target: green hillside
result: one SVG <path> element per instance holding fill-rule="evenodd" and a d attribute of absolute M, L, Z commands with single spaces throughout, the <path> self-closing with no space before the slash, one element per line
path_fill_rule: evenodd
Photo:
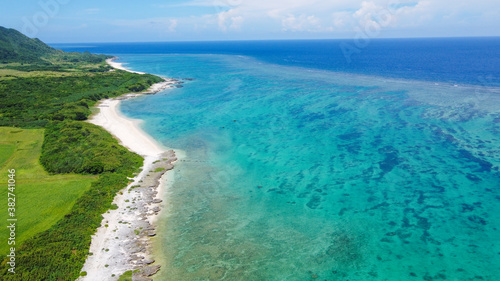
<path fill-rule="evenodd" d="M 90 108 L 100 99 L 118 96 L 128 92 L 145 90 L 151 85 L 163 80 L 156 76 L 147 74 L 141 75 L 120 70 L 115 71 L 104 61 L 111 56 L 86 53 L 66 52 L 53 49 L 37 39 L 31 39 L 15 30 L 0 27 L 0 126 L 9 126 L 27 128 L 42 128 L 53 121 L 75 120 L 84 121 L 91 113 Z"/>
<path fill-rule="evenodd" d="M 42 58 L 60 53 L 61 52 L 50 47 L 38 39 L 30 39 L 18 31 L 13 29 L 8 29 L 0 26 L 0 62 L 4 63 L 15 62 L 43 62 Z"/>

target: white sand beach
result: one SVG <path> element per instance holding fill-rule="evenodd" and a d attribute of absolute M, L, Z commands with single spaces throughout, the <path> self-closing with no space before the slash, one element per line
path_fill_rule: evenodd
<path fill-rule="evenodd" d="M 139 126 L 142 120 L 135 120 L 124 117 L 118 110 L 118 106 L 121 101 L 117 99 L 108 99 L 101 102 L 98 106 L 100 112 L 92 117 L 89 122 L 102 127 L 116 137 L 121 143 L 124 146 L 130 150 L 144 157 L 154 157 L 161 153 L 166 151 L 166 149 L 162 148 L 158 143 L 142 130 Z"/>
<path fill-rule="evenodd" d="M 133 71 L 123 66 L 123 63 L 118 63 L 114 61 L 119 58 L 115 57 L 113 58 L 107 59 L 106 62 L 111 66 L 116 69 L 124 70 L 133 73 L 142 74 L 146 74 L 143 72 Z"/>
<path fill-rule="evenodd" d="M 104 218 L 96 233 L 92 238 L 89 255 L 83 268 L 87 275 L 77 279 L 82 281 L 117 280 L 120 275 L 129 270 L 142 269 L 144 275 L 138 276 L 140 280 L 149 280 L 150 276 L 159 270 L 160 266 L 155 264 L 151 256 L 150 241 L 156 235 L 154 223 L 163 204 L 163 199 L 158 197 L 166 193 L 160 189 L 167 187 L 173 181 L 172 172 L 166 172 L 173 169 L 173 164 L 177 159 L 174 151 L 165 148 L 140 128 L 140 120 L 136 120 L 125 117 L 119 110 L 120 101 L 124 99 L 134 97 L 141 94 L 129 94 L 118 98 L 101 101 L 97 107 L 101 110 L 92 117 L 88 122 L 101 126 L 117 138 L 121 144 L 130 150 L 144 157 L 144 165 L 141 172 L 116 196 L 113 202 L 118 208 L 103 214 Z M 155 93 L 172 86 L 168 79 L 166 81 L 153 85 L 146 93 Z M 113 67 L 117 67 L 114 62 L 109 62 Z"/>

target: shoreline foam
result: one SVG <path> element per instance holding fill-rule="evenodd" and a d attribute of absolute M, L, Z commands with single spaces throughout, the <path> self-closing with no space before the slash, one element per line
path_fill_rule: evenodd
<path fill-rule="evenodd" d="M 161 196 L 165 193 L 162 189 L 166 186 L 163 181 L 172 181 L 172 177 L 167 177 L 167 171 L 173 169 L 173 164 L 177 159 L 174 151 L 165 148 L 140 128 L 141 120 L 126 118 L 119 110 L 119 105 L 122 100 L 146 94 L 153 94 L 174 86 L 178 80 L 164 78 L 165 81 L 153 85 L 146 91 L 142 93 L 131 93 L 117 98 L 104 100 L 98 104 L 99 112 L 91 117 L 88 122 L 102 127 L 117 138 L 124 147 L 144 157 L 144 163 L 141 171 L 135 178 L 131 179 L 131 183 L 117 194 L 113 202 L 119 207 L 104 214 L 101 225 L 92 237 L 91 245 L 89 251 L 93 255 L 89 255 L 82 269 L 87 275 L 78 279 L 82 281 L 115 280 L 123 273 L 130 270 L 139 270 L 135 275 L 142 280 L 150 280 L 148 277 L 154 274 L 160 269 L 160 265 L 155 265 L 152 258 L 151 237 L 156 236 L 155 223 L 162 206 L 162 200 Z M 114 58 L 106 61 L 113 67 L 135 73 L 144 74 L 141 72 L 131 71 L 114 62 Z"/>

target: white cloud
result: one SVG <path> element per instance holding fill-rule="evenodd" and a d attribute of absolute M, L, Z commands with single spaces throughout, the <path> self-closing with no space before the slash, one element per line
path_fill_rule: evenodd
<path fill-rule="evenodd" d="M 305 15 L 303 14 L 298 16 L 292 15 L 288 15 L 286 18 L 282 19 L 282 31 L 303 32 L 326 32 L 333 31 L 333 27 L 323 27 L 321 20 L 317 17 L 313 15 Z"/>
<path fill-rule="evenodd" d="M 219 28 L 223 31 L 232 30 L 239 30 L 244 20 L 243 16 L 238 13 L 237 9 L 229 9 L 231 10 L 221 12 L 217 15 Z"/>
<path fill-rule="evenodd" d="M 217 13 L 218 25 L 219 29 L 224 31 L 233 30 L 244 30 L 253 26 L 262 24 L 263 21 L 268 24 L 266 27 L 269 32 L 321 32 L 325 33 L 337 30 L 353 30 L 359 25 L 359 21 L 363 19 L 366 21 L 371 18 L 370 9 L 376 8 L 381 11 L 381 7 L 369 2 L 346 0 L 329 1 L 313 0 L 276 0 L 272 1 L 266 0 L 242 1 L 241 5 L 236 5 L 238 0 L 217 0 L 213 2 L 235 5 L 230 10 Z M 357 10 L 359 14 L 355 14 Z M 231 24 L 234 20 L 235 24 Z"/>
<path fill-rule="evenodd" d="M 394 16 L 393 20 L 395 26 L 402 27 L 417 26 L 426 25 L 434 22 L 437 17 L 440 17 L 436 13 L 441 10 L 433 7 L 431 1 L 420 1 L 417 5 L 410 7 L 411 6 L 402 7 L 398 9 L 394 12 Z"/>
<path fill-rule="evenodd" d="M 360 26 L 373 26 L 384 27 L 389 25 L 394 19 L 394 13 L 390 11 L 388 7 L 384 7 L 376 4 L 372 1 L 368 2 L 361 2 L 361 8 L 356 11 L 353 15 L 354 19 L 356 19 Z"/>
<path fill-rule="evenodd" d="M 352 12 L 342 11 L 340 12 L 334 12 L 331 17 L 332 17 L 332 23 L 334 28 L 338 30 L 344 30 L 349 27 L 354 25 L 354 19 L 352 16 Z"/>
<path fill-rule="evenodd" d="M 214 7 L 213 11 L 206 14 L 180 17 L 174 20 L 167 18 L 157 18 L 131 21 L 124 20 L 116 24 L 134 27 L 138 26 L 151 27 L 158 26 L 172 32 L 176 30 L 226 34 L 230 36 L 234 34 L 245 34 L 249 32 L 271 34 L 301 32 L 320 33 L 327 38 L 333 38 L 340 33 L 342 37 L 353 36 L 360 30 L 377 30 L 373 34 L 383 36 L 380 32 L 386 30 L 392 34 L 415 36 L 422 35 L 405 32 L 405 30 L 417 30 L 439 32 L 442 27 L 455 27 L 459 31 L 460 27 L 475 26 L 478 31 L 482 25 L 500 26 L 500 13 L 494 1 L 487 0 L 430 0 L 277 0 L 196 0 L 179 4 L 173 4 L 169 6 L 185 7 L 185 11 L 189 11 L 190 7 Z"/>
<path fill-rule="evenodd" d="M 176 19 L 170 19 L 170 24 L 168 28 L 169 31 L 171 32 L 175 32 L 176 30 L 176 28 L 178 24 L 178 20 Z"/>

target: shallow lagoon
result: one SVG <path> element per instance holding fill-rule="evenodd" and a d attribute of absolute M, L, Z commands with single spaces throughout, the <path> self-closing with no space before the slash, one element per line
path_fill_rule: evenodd
<path fill-rule="evenodd" d="M 188 78 L 182 88 L 123 102 L 121 109 L 128 116 L 145 120 L 144 129 L 167 146 L 186 151 L 187 157 L 176 165 L 175 182 L 168 192 L 168 202 L 157 243 L 161 244 L 164 262 L 160 278 L 166 280 L 495 280 L 500 279 L 500 214 L 499 168 L 500 162 L 500 90 L 495 88 L 383 78 L 269 64 L 244 56 L 216 55 L 120 55 L 133 69 L 175 78 Z"/>

